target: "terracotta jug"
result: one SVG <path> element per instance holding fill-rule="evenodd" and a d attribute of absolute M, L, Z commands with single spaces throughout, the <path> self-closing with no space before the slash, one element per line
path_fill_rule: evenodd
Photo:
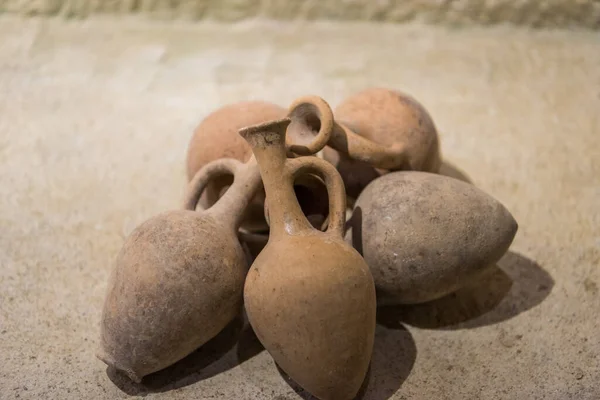
<path fill-rule="evenodd" d="M 423 106 L 411 97 L 403 93 L 380 88 L 373 88 L 365 90 L 347 98 L 334 110 L 335 120 L 331 137 L 323 153 L 324 158 L 336 166 L 344 180 L 347 194 L 351 199 L 355 199 L 369 182 L 383 174 L 395 170 L 420 170 L 437 173 L 441 164 L 437 130 L 430 116 Z M 307 105 L 315 102 L 315 97 L 307 97 L 296 100 L 288 109 L 288 115 L 293 115 L 296 108 L 309 109 Z M 318 116 L 305 112 L 305 125 L 318 126 Z"/>
<path fill-rule="evenodd" d="M 243 101 L 219 108 L 207 116 L 196 129 L 189 144 L 187 158 L 188 179 L 192 178 L 196 171 L 207 163 L 220 158 L 234 158 L 245 163 L 252 154 L 250 147 L 237 133 L 241 128 L 284 117 L 288 113 L 286 109 L 272 103 L 261 101 Z M 293 156 L 296 151 L 306 154 L 315 154 L 321 151 L 331 136 L 333 120 L 333 113 L 329 107 L 323 107 L 317 98 L 313 104 L 307 105 L 307 109 L 298 108 L 288 132 L 288 155 Z M 316 225 L 322 223 L 324 211 L 327 207 L 327 197 L 323 196 L 324 186 L 318 178 L 308 175 L 299 178 L 295 185 L 302 208 Z M 269 228 L 264 213 L 264 190 L 259 190 L 248 208 L 240 227 L 245 238 L 256 237 L 253 233 L 267 233 Z M 206 208 L 215 203 L 231 184 L 233 177 L 227 174 L 214 179 L 209 183 L 200 200 L 199 205 Z M 308 118 L 302 118 L 302 112 L 308 112 L 316 117 L 319 125 L 314 133 L 319 135 L 317 141 L 313 136 L 314 125 L 307 125 L 316 121 Z"/>
<path fill-rule="evenodd" d="M 243 101 L 223 106 L 212 112 L 202 120 L 195 130 L 189 144 L 187 154 L 187 170 L 188 180 L 191 180 L 200 168 L 212 161 L 223 158 L 233 158 L 243 162 L 249 161 L 252 151 L 245 141 L 239 136 L 238 130 L 244 127 L 284 117 L 287 112 L 285 108 L 268 102 L 255 100 L 256 101 Z M 263 217 L 264 197 L 264 192 L 259 190 L 248 207 L 241 226 L 247 232 L 265 232 L 269 229 Z M 234 177 L 228 173 L 210 181 L 198 204 L 205 208 L 215 204 L 232 182 Z"/>
<path fill-rule="evenodd" d="M 374 338 L 376 303 L 374 284 L 367 265 L 357 252 L 342 239 L 345 222 L 345 196 L 343 182 L 332 164 L 316 157 L 302 157 L 286 160 L 286 129 L 291 120 L 285 119 L 242 129 L 239 134 L 249 143 L 258 162 L 268 201 L 271 229 L 268 243 L 255 260 L 248 273 L 244 289 L 244 299 L 248 318 L 258 338 L 280 367 L 303 388 L 320 399 L 351 399 L 356 395 L 366 375 L 372 352 Z M 292 186 L 294 177 L 304 173 L 314 173 L 322 178 L 328 190 L 330 207 L 328 230 L 322 232 L 312 227 L 301 211 Z"/>
<path fill-rule="evenodd" d="M 483 275 L 506 253 L 515 236 L 519 226 L 509 211 L 498 201 L 477 187 L 450 177 L 420 171 L 399 171 L 387 174 L 371 182 L 357 199 L 346 238 L 363 256 L 370 268 L 376 284 L 379 305 L 421 303 L 439 298 L 452 292 Z"/>
<path fill-rule="evenodd" d="M 241 310 L 243 302 L 243 286 L 249 263 L 236 235 L 246 207 L 261 185 L 260 173 L 253 158 L 246 166 L 234 159 L 221 159 L 211 162 L 200 169 L 190 183 L 183 210 L 168 211 L 151 218 L 136 228 L 127 238 L 118 256 L 110 278 L 101 321 L 101 343 L 97 356 L 107 364 L 125 373 L 134 381 L 140 382 L 143 376 L 162 369 L 185 357 L 220 332 Z M 193 211 L 200 196 L 210 180 L 224 174 L 231 174 L 235 177 L 232 186 L 212 207 L 204 211 Z"/>

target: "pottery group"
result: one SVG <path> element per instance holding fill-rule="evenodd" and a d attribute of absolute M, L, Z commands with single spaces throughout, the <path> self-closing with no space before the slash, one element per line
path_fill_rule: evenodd
<path fill-rule="evenodd" d="M 427 110 L 408 93 L 372 87 L 345 98 L 334 111 L 321 96 L 301 96 L 286 108 L 265 101 L 247 101 L 226 105 L 204 118 L 193 134 L 187 153 L 188 186 L 181 209 L 164 212 L 139 225 L 126 239 L 113 268 L 102 313 L 99 358 L 139 383 L 144 376 L 174 364 L 214 337 L 244 310 L 257 338 L 279 367 L 302 388 L 321 400 L 354 398 L 366 379 L 374 346 L 377 306 L 422 303 L 441 298 L 480 278 L 506 253 L 519 227 L 510 212 L 497 200 L 474 185 L 438 174 L 442 161 L 437 129 Z"/>

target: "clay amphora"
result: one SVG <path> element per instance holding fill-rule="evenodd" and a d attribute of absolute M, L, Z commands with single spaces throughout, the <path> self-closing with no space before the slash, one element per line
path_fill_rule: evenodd
<path fill-rule="evenodd" d="M 405 304 L 426 302 L 448 294 L 481 276 L 502 257 L 512 243 L 518 228 L 517 223 L 509 211 L 497 200 L 473 185 L 451 178 L 431 173 L 415 171 L 400 171 L 390 173 L 374 180 L 367 186 L 357 199 L 346 238 L 363 256 L 370 268 L 376 284 L 379 305 Z"/>
<path fill-rule="evenodd" d="M 187 154 L 187 172 L 188 180 L 191 180 L 200 168 L 212 161 L 223 158 L 233 158 L 242 162 L 247 162 L 253 153 L 248 145 L 238 134 L 238 130 L 244 127 L 284 117 L 286 113 L 286 109 L 275 104 L 263 101 L 242 101 L 226 105 L 212 112 L 202 120 L 195 130 L 189 144 Z M 248 207 L 241 226 L 248 232 L 265 232 L 269 230 L 263 216 L 264 192 L 259 190 Z M 199 205 L 206 208 L 214 204 L 230 185 L 233 179 L 232 175 L 226 174 L 210 181 L 200 200 Z"/>
<path fill-rule="evenodd" d="M 302 157 L 286 160 L 286 128 L 291 120 L 285 119 L 243 129 L 239 132 L 251 146 L 259 165 L 269 205 L 270 233 L 267 245 L 254 261 L 248 273 L 244 289 L 244 299 L 248 318 L 258 338 L 280 367 L 303 388 L 320 399 L 351 399 L 356 395 L 366 375 L 372 352 L 374 338 L 376 302 L 374 284 L 367 265 L 356 250 L 343 241 L 345 218 L 345 194 L 341 178 L 332 165 L 316 157 Z M 322 232 L 312 227 L 302 213 L 292 187 L 293 177 L 305 173 L 314 173 L 322 178 L 328 190 L 330 209 L 328 230 Z"/>
<path fill-rule="evenodd" d="M 334 111 L 335 119 L 332 135 L 323 153 L 324 158 L 336 166 L 344 179 L 347 195 L 354 200 L 370 181 L 387 172 L 397 170 L 419 170 L 437 173 L 441 164 L 437 130 L 430 116 L 423 106 L 407 94 L 380 88 L 371 88 L 346 98 Z M 297 99 L 289 108 L 288 115 L 293 115 L 297 107 L 307 108 L 306 103 L 314 103 L 314 98 Z M 307 120 L 315 120 L 316 116 L 305 113 Z"/>
<path fill-rule="evenodd" d="M 97 355 L 105 363 L 125 373 L 134 381 L 140 382 L 143 376 L 162 369 L 185 357 L 217 334 L 240 312 L 243 302 L 243 286 L 248 266 L 247 257 L 238 240 L 236 233 L 247 205 L 261 185 L 260 173 L 253 158 L 246 166 L 234 159 L 222 159 L 211 162 L 200 169 L 190 183 L 183 210 L 168 211 L 149 219 L 134 230 L 127 238 L 118 256 L 110 278 L 102 316 L 100 348 Z M 235 176 L 232 186 L 212 207 L 204 211 L 192 211 L 210 179 L 229 173 Z"/>

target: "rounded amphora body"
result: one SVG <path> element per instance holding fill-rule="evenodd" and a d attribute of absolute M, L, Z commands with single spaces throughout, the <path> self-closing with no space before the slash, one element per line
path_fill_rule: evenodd
<path fill-rule="evenodd" d="M 406 93 L 377 87 L 363 90 L 348 97 L 334 109 L 335 120 L 354 133 L 377 144 L 386 150 L 396 146 L 404 156 L 403 163 L 381 167 L 348 155 L 336 148 L 329 147 L 324 150 L 324 157 L 337 167 L 344 180 L 348 194 L 355 199 L 368 183 L 382 174 L 396 170 L 408 170 L 432 172 L 438 172 L 441 165 L 441 160 L 437 130 L 432 118 L 423 105 Z"/>
<path fill-rule="evenodd" d="M 352 399 L 358 391 L 367 373 L 374 341 L 373 333 L 375 317 L 375 294 L 369 270 L 357 253 L 340 239 L 332 239 L 331 235 L 310 233 L 284 237 L 278 240 L 271 240 L 255 260 L 247 276 L 244 295 L 247 313 L 258 338 L 265 346 L 280 367 L 301 386 L 320 399 Z"/>
<path fill-rule="evenodd" d="M 246 206 L 260 185 L 260 177 L 257 166 L 247 165 L 243 172 L 235 173 L 241 163 L 232 159 L 215 161 L 202 168 L 190 184 L 185 209 L 168 211 L 151 218 L 136 228 L 127 238 L 118 256 L 110 277 L 101 320 L 100 347 L 96 355 L 105 363 L 127 374 L 133 380 L 139 383 L 144 376 L 167 367 L 186 356 L 215 336 L 240 313 L 243 302 L 243 287 L 248 265 L 247 257 L 237 237 L 236 232 Z M 191 211 L 212 175 L 233 171 L 237 176 L 229 192 L 212 208 L 203 212 Z"/>
<path fill-rule="evenodd" d="M 118 267 L 111 278 L 102 318 L 101 351 L 98 356 L 109 365 L 127 374 L 132 380 L 139 382 L 143 376 L 162 369 L 185 357 L 217 334 L 240 312 L 242 305 L 242 293 L 247 265 L 245 254 L 233 232 L 225 232 L 220 222 L 210 216 L 205 216 L 193 211 L 182 210 L 168 212 L 153 218 L 138 227 L 129 237 L 118 256 L 117 263 Z"/>
<path fill-rule="evenodd" d="M 346 238 L 363 256 L 369 266 L 376 285 L 379 305 L 420 303 L 436 299 L 452 292 L 481 276 L 505 254 L 515 237 L 518 227 L 517 223 L 509 211 L 498 201 L 473 185 L 451 178 L 431 173 L 414 171 L 399 171 L 387 174 L 371 182 L 364 190 L 356 201 Z"/>

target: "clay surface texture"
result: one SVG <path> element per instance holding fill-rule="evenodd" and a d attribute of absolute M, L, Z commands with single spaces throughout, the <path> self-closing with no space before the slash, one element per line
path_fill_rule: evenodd
<path fill-rule="evenodd" d="M 102 321 L 102 350 L 97 355 L 106 363 L 126 373 L 132 380 L 139 382 L 143 376 L 162 369 L 185 357 L 217 334 L 242 310 L 242 291 L 247 265 L 246 256 L 234 235 L 224 231 L 219 221 L 209 216 L 203 217 L 192 211 L 183 210 L 170 212 L 156 217 L 142 225 L 133 233 L 125 244 L 117 260 L 117 269 L 111 278 Z"/>
<path fill-rule="evenodd" d="M 427 302 L 448 294 L 476 279 L 492 267 L 507 251 L 519 227 L 510 212 L 498 201 L 473 185 L 452 178 L 430 173 L 414 171 L 400 171 L 387 174 L 371 182 L 357 199 L 350 224 L 351 228 L 346 237 L 361 253 L 371 269 L 378 290 L 378 305 Z"/>
<path fill-rule="evenodd" d="M 216 335 L 241 312 L 243 287 L 248 265 L 247 255 L 239 242 L 236 233 L 247 205 L 260 186 L 260 176 L 255 161 L 244 165 L 234 159 L 220 159 L 212 162 L 200 169 L 190 183 L 184 201 L 185 210 L 170 211 L 151 218 L 133 231 L 121 249 L 110 279 L 101 321 L 101 343 L 97 356 L 110 366 L 125 373 L 135 382 L 140 382 L 145 375 L 165 368 L 188 355 Z M 233 186 L 209 210 L 199 212 L 193 211 L 200 196 L 212 179 L 225 173 L 234 174 Z"/>
<path fill-rule="evenodd" d="M 346 139 L 324 150 L 324 158 L 336 165 L 345 181 L 347 193 L 355 199 L 372 180 L 391 170 L 411 170 L 437 172 L 441 165 L 440 147 L 437 130 L 432 118 L 425 108 L 410 95 L 398 91 L 377 87 L 372 87 L 353 94 L 344 99 L 335 109 L 335 119 L 340 123 L 339 130 L 346 130 L 345 136 L 358 136 L 367 140 L 360 147 L 370 152 L 372 157 L 360 157 L 365 151 L 354 153 L 348 151 L 349 145 Z M 368 146 L 369 141 L 374 144 Z"/>
<path fill-rule="evenodd" d="M 186 165 L 188 180 L 192 179 L 198 170 L 209 162 L 223 158 L 231 158 L 244 162 L 248 161 L 252 154 L 250 147 L 238 134 L 238 130 L 244 127 L 283 117 L 287 110 L 277 105 L 265 101 L 255 100 L 253 101 L 240 101 L 226 105 L 212 112 L 202 120 L 195 129 L 188 145 Z M 251 232 L 263 232 L 269 230 L 263 216 L 264 193 L 259 191 L 246 211 L 241 227 Z M 210 182 L 200 198 L 200 206 L 207 207 L 213 205 L 226 190 L 232 182 L 233 176 L 228 174 L 215 178 Z"/>

